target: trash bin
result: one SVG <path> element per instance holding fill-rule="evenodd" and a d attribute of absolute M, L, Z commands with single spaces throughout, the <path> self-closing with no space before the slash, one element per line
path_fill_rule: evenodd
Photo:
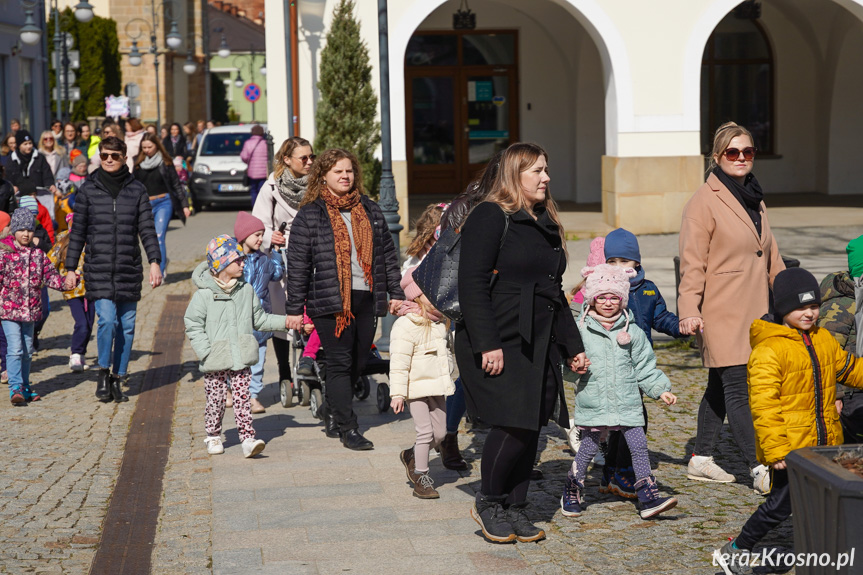
<path fill-rule="evenodd" d="M 848 451 L 858 448 L 863 450 L 863 444 L 853 445 L 808 447 L 793 451 L 786 458 L 788 470 L 793 513 L 794 537 L 794 554 L 829 554 L 831 562 L 835 562 L 840 554 L 855 552 L 853 564 L 838 570 L 836 565 L 796 566 L 796 575 L 816 575 L 841 573 L 851 575 L 863 575 L 863 478 L 831 460 L 841 451 Z"/>

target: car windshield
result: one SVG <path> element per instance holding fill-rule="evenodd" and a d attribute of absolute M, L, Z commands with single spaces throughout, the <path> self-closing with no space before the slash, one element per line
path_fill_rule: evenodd
<path fill-rule="evenodd" d="M 252 133 L 212 133 L 207 135 L 204 139 L 201 152 L 202 156 L 238 156 L 242 149 L 244 143 L 251 137 Z"/>

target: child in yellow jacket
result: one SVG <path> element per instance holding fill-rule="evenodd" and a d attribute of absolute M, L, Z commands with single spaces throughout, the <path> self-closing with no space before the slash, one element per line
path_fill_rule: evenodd
<path fill-rule="evenodd" d="M 821 298 L 819 284 L 812 274 L 802 268 L 790 268 L 779 273 L 774 282 L 775 314 L 753 322 L 750 331 L 751 354 L 748 363 L 749 400 L 755 430 L 757 455 L 760 462 L 771 469 L 771 490 L 762 504 L 749 519 L 736 539 L 727 543 L 713 555 L 727 574 L 752 573 L 753 557 L 751 550 L 768 532 L 790 516 L 792 511 L 785 457 L 793 450 L 809 446 L 842 444 L 843 440 L 842 430 L 835 404 L 837 383 L 863 388 L 863 361 L 843 350 L 827 330 L 817 327 Z"/>

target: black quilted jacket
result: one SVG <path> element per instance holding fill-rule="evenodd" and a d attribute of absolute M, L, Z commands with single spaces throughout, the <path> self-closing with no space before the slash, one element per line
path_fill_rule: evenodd
<path fill-rule="evenodd" d="M 287 295 L 286 312 L 289 316 L 302 314 L 304 305 L 310 318 L 338 313 L 342 310 L 333 233 L 324 200 L 319 199 L 300 209 L 292 224 L 287 251 Z M 368 214 L 373 233 L 373 290 L 376 316 L 384 316 L 387 312 L 387 292 L 392 299 L 404 300 L 405 296 L 400 286 L 399 257 L 380 206 L 365 196 L 361 196 L 362 204 Z"/>
<path fill-rule="evenodd" d="M 80 254 L 85 248 L 84 275 L 87 300 L 108 299 L 114 301 L 140 301 L 143 275 L 139 236 L 145 248 L 148 262 L 161 262 L 161 256 L 151 207 L 145 187 L 130 174 L 115 200 L 98 178 L 98 170 L 86 179 L 77 192 L 74 208 L 74 218 L 65 263 L 67 269 L 76 269 Z"/>

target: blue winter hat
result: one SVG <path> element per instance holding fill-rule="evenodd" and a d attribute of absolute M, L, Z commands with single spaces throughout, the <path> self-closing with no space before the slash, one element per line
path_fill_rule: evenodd
<path fill-rule="evenodd" d="M 622 228 L 619 228 L 609 233 L 606 237 L 604 249 L 606 261 L 612 258 L 620 258 L 630 260 L 641 263 L 641 254 L 636 236 L 631 232 Z"/>
<path fill-rule="evenodd" d="M 19 207 L 28 209 L 34 216 L 38 216 L 38 210 L 39 204 L 38 200 L 34 197 L 30 195 L 22 195 L 19 199 Z"/>
<path fill-rule="evenodd" d="M 33 215 L 29 209 L 25 208 L 18 208 L 12 213 L 10 224 L 10 229 L 13 233 L 23 230 L 35 231 L 35 220 Z"/>

